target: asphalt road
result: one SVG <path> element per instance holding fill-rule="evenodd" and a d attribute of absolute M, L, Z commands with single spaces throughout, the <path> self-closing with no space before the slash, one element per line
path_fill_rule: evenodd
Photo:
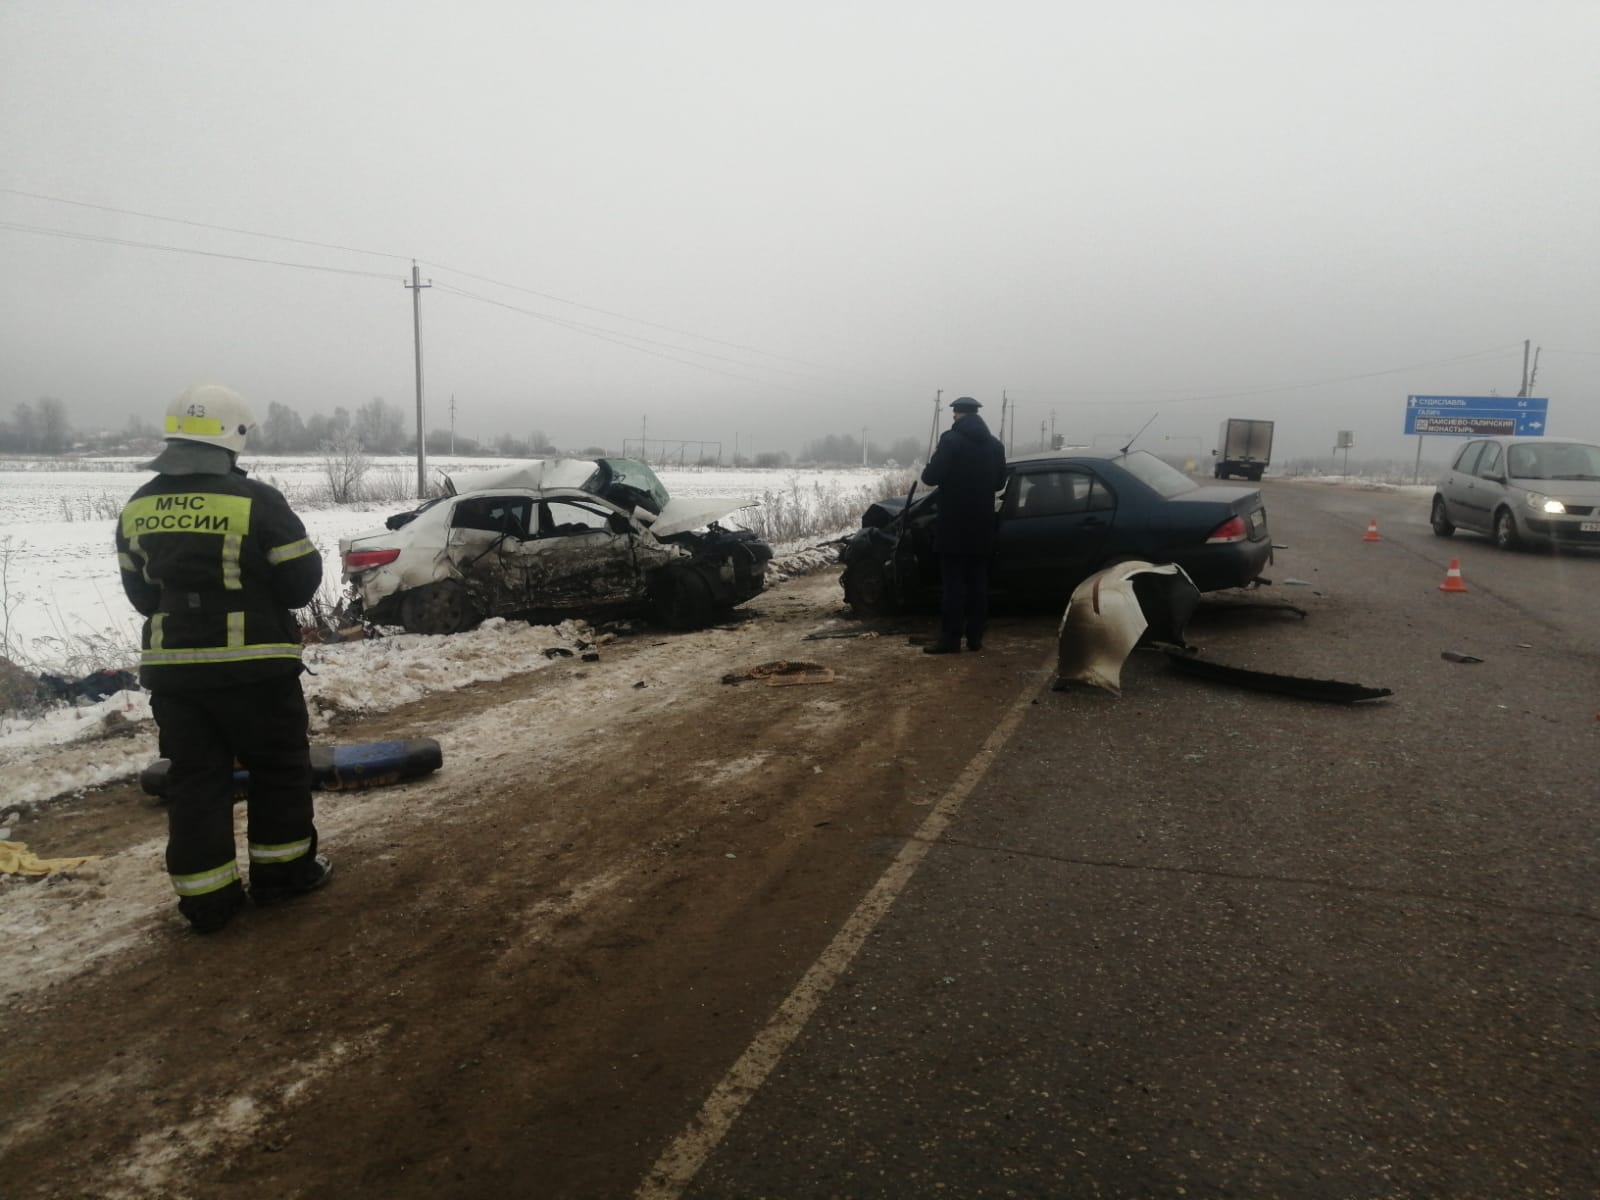
<path fill-rule="evenodd" d="M 477 685 L 338 728 L 341 741 L 436 735 L 447 750 L 444 770 L 399 788 L 323 795 L 317 819 L 340 869 L 335 885 L 290 906 L 251 912 L 211 939 L 183 931 L 160 874 L 160 816 L 128 782 L 43 811 L 19 835 L 42 855 L 100 854 L 84 873 L 10 888 L 39 907 L 0 952 L 0 1195 L 7 1200 L 208 1200 L 217 1196 L 447 1198 L 1169 1197 L 1591 1197 L 1597 1194 L 1597 804 L 1600 799 L 1600 558 L 1503 554 L 1481 538 L 1435 539 L 1419 496 L 1270 482 L 1264 488 L 1279 550 L 1268 589 L 1215 596 L 1189 625 L 1188 639 L 1215 662 L 1393 689 L 1387 700 L 1338 707 L 1198 682 L 1141 651 L 1123 669 L 1123 694 L 1050 688 L 1055 619 L 1049 613 L 999 615 L 981 653 L 927 658 L 906 642 L 932 619 L 863 624 L 844 614 L 834 573 L 796 578 L 752 601 L 746 619 L 689 635 L 646 630 L 607 645 L 600 661 Z M 806 687 L 738 683 L 740 669 L 799 658 L 826 673 Z M 60 952 L 97 933 L 110 940 L 80 965 Z M 1466 593 L 1439 591 L 1452 556 L 1460 560 Z"/>
<path fill-rule="evenodd" d="M 1600 556 L 1507 555 L 1479 537 L 1434 538 L 1423 499 L 1269 482 L 1265 489 L 1279 550 L 1262 601 L 1304 608 L 1201 613 L 1188 633 L 1208 659 L 1393 688 L 1391 699 L 1347 708 L 1195 683 L 1138 654 L 1124 673 L 1124 693 L 1025 691 L 986 771 L 944 799 L 955 812 L 808 1020 L 772 1036 L 793 1041 L 758 1087 L 731 1086 L 663 1159 L 645 1194 L 701 1197 L 1589 1197 L 1600 1195 L 1596 807 L 1600 799 Z M 1451 558 L 1459 558 L 1466 594 L 1440 591 Z M 1445 650 L 1478 656 L 1480 664 L 1446 661 Z"/>

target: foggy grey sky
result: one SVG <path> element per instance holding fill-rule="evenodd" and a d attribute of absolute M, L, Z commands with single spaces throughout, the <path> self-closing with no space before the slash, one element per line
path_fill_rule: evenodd
<path fill-rule="evenodd" d="M 149 416 L 191 381 L 217 381 L 308 415 L 381 397 L 411 413 L 414 402 L 410 259 L 421 262 L 427 423 L 473 436 L 541 430 L 569 449 L 640 436 L 721 440 L 725 451 L 789 450 L 827 434 L 926 438 L 935 392 L 977 395 L 995 425 L 1003 388 L 1017 405 L 1016 449 L 1037 441 L 1041 421 L 1085 444 L 1132 432 L 1159 411 L 1145 442 L 1207 454 L 1221 416 L 1277 419 L 1280 456 L 1327 453 L 1340 429 L 1354 430 L 1357 456 L 1416 452 L 1401 432 L 1407 393 L 1516 394 L 1526 338 L 1543 348 L 1534 394 L 1550 397 L 1551 433 L 1600 440 L 1600 5 L 1591 0 L 1300 3 L 869 0 L 417 4 L 4 0 L 0 31 L 0 415 L 46 394 L 64 399 L 77 426 Z M 325 245 L 208 230 L 207 224 Z"/>

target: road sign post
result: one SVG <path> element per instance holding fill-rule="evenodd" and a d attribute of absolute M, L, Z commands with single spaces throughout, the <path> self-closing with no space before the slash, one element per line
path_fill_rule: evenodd
<path fill-rule="evenodd" d="M 1524 397 L 1487 397 L 1410 395 L 1407 399 L 1404 433 L 1455 436 L 1543 436 L 1549 399 Z"/>
<path fill-rule="evenodd" d="M 1507 436 L 1530 437 L 1543 436 L 1547 420 L 1548 398 L 1409 395 L 1407 399 L 1404 433 L 1419 436 L 1413 482 L 1420 480 L 1420 462 L 1423 436 L 1475 437 L 1480 436 Z"/>

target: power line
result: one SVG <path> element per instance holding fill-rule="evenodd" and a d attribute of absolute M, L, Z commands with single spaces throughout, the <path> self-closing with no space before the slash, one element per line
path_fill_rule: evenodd
<path fill-rule="evenodd" d="M 426 263 L 436 269 L 591 312 L 734 349 L 821 369 L 872 378 L 868 373 L 851 371 L 708 336 L 612 311 L 442 264 L 413 259 L 410 255 L 396 254 L 145 212 L 0 186 L 0 193 L 110 213 L 324 249 Z M 123 242 L 60 231 L 55 236 L 77 237 L 83 240 L 105 240 L 111 243 L 200 254 L 204 252 L 150 243 Z M 0 225 L 38 234 L 48 232 L 42 227 Z M 285 265 L 299 265 L 276 260 L 243 258 L 242 260 Z M 217 253 L 214 257 L 236 257 Z"/>
<path fill-rule="evenodd" d="M 1167 398 L 1159 401 L 1163 405 L 1248 397 L 1287 391 L 1295 391 L 1422 370 L 1497 354 L 1520 348 L 1521 342 L 1506 345 L 1442 359 L 1373 371 L 1294 383 L 1289 383 L 1223 392 Z M 1089 405 L 1125 406 L 1158 403 L 1154 400 L 1134 401 L 1095 401 L 1069 397 L 1067 401 Z"/>
<path fill-rule="evenodd" d="M 0 222 L 0 229 L 75 240 L 127 247 L 167 251 L 176 253 L 339 274 L 390 280 L 396 278 L 392 274 L 225 253 L 114 237 L 26 225 L 10 222 Z"/>
<path fill-rule="evenodd" d="M 735 342 L 727 341 L 589 305 L 523 286 L 498 280 L 435 262 L 430 264 L 434 269 L 446 271 L 485 283 L 603 315 L 734 349 L 826 370 L 872 377 L 869 373 L 851 371 L 793 356 L 784 355 Z"/>
<path fill-rule="evenodd" d="M 0 229 L 84 241 L 371 278 L 393 279 L 389 274 L 233 254 L 0 221 Z M 613 318 L 746 352 L 830 371 L 879 378 L 696 333 L 590 305 L 437 263 L 437 269 Z M 118 214 L 344 252 L 407 260 L 407 256 L 131 210 L 0 186 L 0 193 Z M 1178 404 L 1238 398 L 1314 388 L 1432 368 L 1512 350 L 1518 343 L 1433 361 L 1318 380 L 1188 396 L 1167 396 L 1161 404 Z M 809 396 L 818 394 L 728 372 L 632 344 L 667 345 L 635 335 L 612 331 L 540 313 L 442 284 L 440 289 L 479 302 L 497 306 L 667 360 Z M 1079 395 L 1066 400 L 1083 405 L 1132 406 L 1155 403 L 1151 400 L 1091 400 Z M 752 367 L 757 366 L 687 347 L 668 347 L 681 352 Z M 1554 351 L 1550 352 L 1600 357 L 1600 351 Z M 776 368 L 799 378 L 813 378 L 799 372 Z"/>
<path fill-rule="evenodd" d="M 330 249 L 409 261 L 411 256 L 375 251 L 263 232 L 149 213 L 41 194 L 12 188 L 0 187 L 0 193 L 13 195 L 116 214 L 262 238 L 325 249 Z"/>
<path fill-rule="evenodd" d="M 391 274 L 212 251 L 130 239 L 0 221 L 0 229 L 102 244 L 162 251 L 206 257 L 369 278 L 391 280 L 396 277 Z M 536 312 L 441 283 L 437 285 L 441 290 L 461 297 L 513 311 L 640 352 L 726 376 L 815 398 L 831 398 L 818 393 L 789 387 L 766 379 L 719 370 L 706 364 L 647 349 L 634 343 L 662 346 L 667 345 L 639 336 L 616 331 L 603 331 L 598 327 Z M 667 347 L 685 353 L 714 358 L 740 365 L 751 366 L 711 352 L 684 347 Z M 767 368 L 804 378 L 803 374 L 782 368 Z M 315 245 L 324 244 L 304 242 L 300 239 L 284 238 L 279 240 Z M 257 234 L 253 236 L 275 237 L 271 235 Z M 530 289 L 519 289 L 538 295 Z"/>
<path fill-rule="evenodd" d="M 645 354 L 712 372 L 721 375 L 820 399 L 833 399 L 837 398 L 734 372 L 726 371 L 709 365 L 651 349 L 635 343 L 643 342 L 649 345 L 665 345 L 633 335 L 623 334 L 518 307 L 507 302 L 471 293 L 453 286 L 436 282 L 436 286 L 446 293 L 511 311 Z M 667 347 L 687 353 L 721 357 L 680 347 Z"/>
<path fill-rule="evenodd" d="M 572 330 L 611 340 L 618 338 L 629 339 L 616 344 L 629 345 L 634 342 L 712 359 L 741 367 L 759 366 L 716 353 L 668 343 L 621 331 L 605 329 L 601 327 L 523 308 L 461 289 L 448 284 L 438 284 L 441 289 L 455 295 L 503 308 Z M 775 370 L 802 379 L 809 379 L 825 385 L 831 381 L 781 367 L 764 367 L 763 369 Z"/>

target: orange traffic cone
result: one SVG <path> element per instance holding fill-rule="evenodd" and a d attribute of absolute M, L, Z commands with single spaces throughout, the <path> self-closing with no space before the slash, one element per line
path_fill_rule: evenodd
<path fill-rule="evenodd" d="M 1362 540 L 1368 542 L 1373 542 L 1382 540 L 1378 532 L 1376 519 L 1370 519 L 1368 528 Z"/>
<path fill-rule="evenodd" d="M 1464 585 L 1458 559 L 1451 559 L 1444 581 L 1439 586 L 1439 590 L 1447 592 L 1459 592 L 1464 593 L 1468 590 Z"/>

